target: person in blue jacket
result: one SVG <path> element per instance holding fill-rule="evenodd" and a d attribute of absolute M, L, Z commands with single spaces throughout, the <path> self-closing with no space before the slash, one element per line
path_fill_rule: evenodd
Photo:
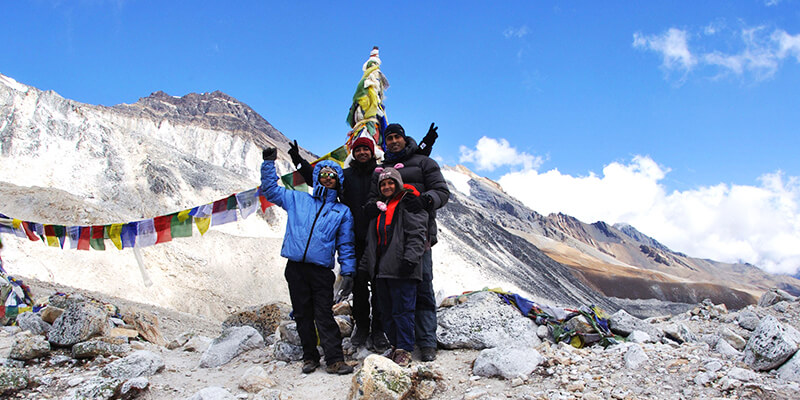
<path fill-rule="evenodd" d="M 333 269 L 335 264 L 334 255 L 337 250 L 342 279 L 340 296 L 348 296 L 352 290 L 355 267 L 353 217 L 348 207 L 338 201 L 338 195 L 342 185 L 343 175 L 341 167 L 335 162 L 327 160 L 317 163 L 313 172 L 313 196 L 305 192 L 289 190 L 276 184 L 278 179 L 274 163 L 278 151 L 271 147 L 263 151 L 263 162 L 261 168 L 261 193 L 271 202 L 286 210 L 288 215 L 286 230 L 280 256 L 288 259 L 284 274 L 288 284 L 292 308 L 303 350 L 303 373 L 312 373 L 319 365 L 320 355 L 317 349 L 317 332 L 325 355 L 326 371 L 332 374 L 347 374 L 353 372 L 353 367 L 345 363 L 338 326 L 332 312 L 335 276 Z"/>

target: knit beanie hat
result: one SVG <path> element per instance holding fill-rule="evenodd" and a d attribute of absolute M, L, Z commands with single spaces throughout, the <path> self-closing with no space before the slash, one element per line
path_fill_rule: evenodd
<path fill-rule="evenodd" d="M 403 128 L 400 124 L 396 123 L 392 123 L 387 126 L 384 131 L 384 138 L 388 136 L 392 133 L 396 133 L 403 137 L 405 139 L 406 135 Z"/>
<path fill-rule="evenodd" d="M 373 140 L 367 137 L 362 136 L 356 139 L 351 147 L 352 150 L 355 150 L 357 147 L 362 146 L 367 147 L 374 157 L 375 154 L 374 148 L 374 144 Z"/>
<path fill-rule="evenodd" d="M 397 169 L 391 167 L 387 167 L 380 171 L 379 178 L 379 183 L 386 179 L 392 179 L 395 181 L 398 190 L 402 190 L 403 186 L 403 181 L 401 175 Z"/>

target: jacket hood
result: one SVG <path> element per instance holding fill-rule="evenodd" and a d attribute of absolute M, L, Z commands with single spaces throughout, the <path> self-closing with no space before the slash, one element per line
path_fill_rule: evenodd
<path fill-rule="evenodd" d="M 323 198 L 329 201 L 335 201 L 340 191 L 342 190 L 344 181 L 344 176 L 342 168 L 337 162 L 329 160 L 322 160 L 315 165 L 312 175 L 313 179 L 313 196 L 319 198 Z M 320 171 L 324 167 L 328 167 L 333 169 L 338 174 L 338 184 L 336 189 L 330 189 L 326 188 L 320 184 L 318 179 Z"/>

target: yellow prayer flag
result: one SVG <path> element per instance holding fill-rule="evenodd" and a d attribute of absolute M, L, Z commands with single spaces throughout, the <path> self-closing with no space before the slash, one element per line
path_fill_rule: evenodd
<path fill-rule="evenodd" d="M 207 232 L 210 226 L 211 221 L 211 217 L 194 217 L 194 221 L 197 226 L 198 230 L 201 234 L 202 235 Z"/>
<path fill-rule="evenodd" d="M 118 250 L 122 250 L 123 246 L 122 247 L 121 232 L 123 224 L 111 224 L 108 230 L 109 239 L 110 239 Z"/>
<path fill-rule="evenodd" d="M 46 241 L 48 246 L 55 247 L 60 247 L 60 244 L 58 238 L 53 236 L 46 236 Z"/>
<path fill-rule="evenodd" d="M 12 223 L 13 229 L 20 229 L 22 221 L 18 219 L 12 219 Z"/>
<path fill-rule="evenodd" d="M 190 217 L 189 214 L 191 212 L 191 208 L 186 210 L 181 211 L 177 214 L 177 218 L 179 222 L 183 222 Z"/>

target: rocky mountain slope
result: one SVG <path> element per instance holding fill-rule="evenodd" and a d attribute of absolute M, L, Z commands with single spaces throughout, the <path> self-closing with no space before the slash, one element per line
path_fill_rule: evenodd
<path fill-rule="evenodd" d="M 220 92 L 171 96 L 159 91 L 134 103 L 109 107 L 88 105 L 68 100 L 51 91 L 41 91 L 0 75 L 0 213 L 29 221 L 73 225 L 102 224 L 150 218 L 210 202 L 257 185 L 261 148 L 268 145 L 279 147 L 279 171 L 288 172 L 288 139 L 248 106 Z M 727 265 L 674 253 L 632 229 L 612 227 L 604 223 L 586 224 L 564 215 L 541 216 L 504 193 L 498 185 L 460 166 L 443 168 L 454 196 L 440 214 L 441 241 L 434 249 L 435 286 L 440 296 L 487 287 L 500 287 L 542 302 L 558 304 L 598 304 L 613 312 L 632 299 L 652 299 L 691 304 L 707 297 L 736 309 L 751 302 L 768 287 L 784 284 L 787 291 L 798 287 L 797 280 L 769 276 L 752 267 Z M 289 297 L 281 276 L 284 262 L 278 255 L 285 222 L 285 212 L 272 207 L 264 214 L 211 229 L 210 233 L 142 249 L 146 272 L 153 285 L 146 286 L 131 250 L 75 251 L 57 249 L 11 237 L 3 256 L 13 273 L 88 289 L 221 319 L 231 310 Z M 642 302 L 641 315 L 665 306 Z"/>

